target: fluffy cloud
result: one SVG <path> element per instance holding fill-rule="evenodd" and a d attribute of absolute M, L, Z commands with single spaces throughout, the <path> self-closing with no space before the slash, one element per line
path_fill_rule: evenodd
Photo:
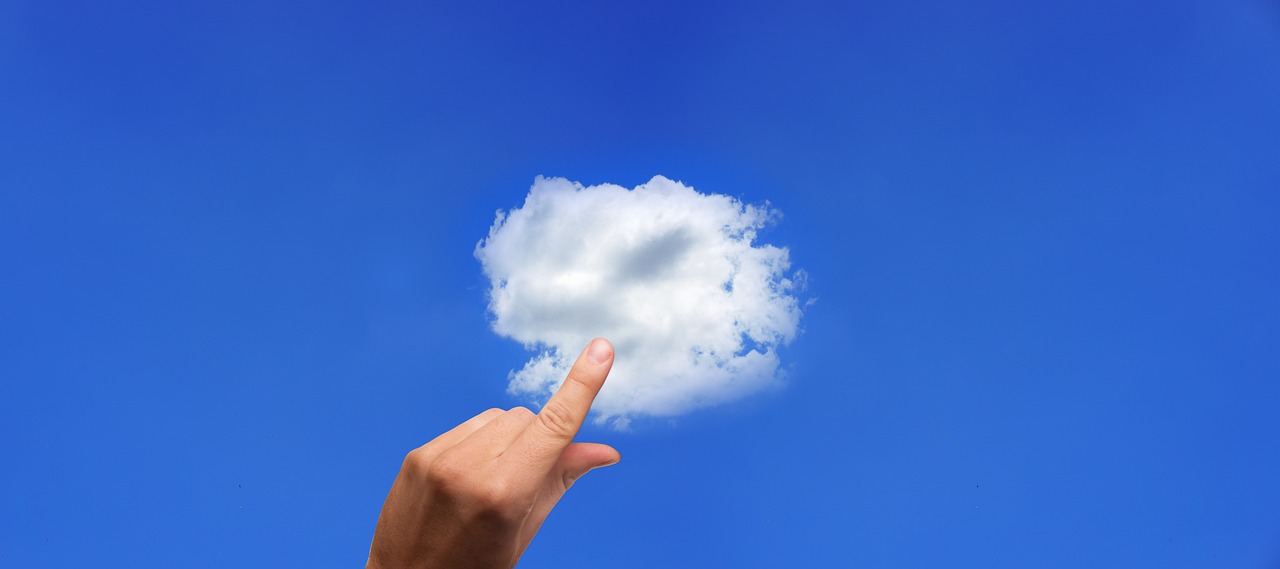
<path fill-rule="evenodd" d="M 624 428 L 634 416 L 666 417 L 744 397 L 779 384 L 780 372 L 776 347 L 793 340 L 802 314 L 795 294 L 804 272 L 791 270 L 787 248 L 754 244 L 756 232 L 778 216 L 766 206 L 745 205 L 730 196 L 700 193 L 681 183 L 659 176 L 631 190 L 611 184 L 586 187 L 562 178 L 537 178 L 522 207 L 499 213 L 487 236 L 474 251 L 490 281 L 489 304 L 494 332 L 520 342 L 536 354 L 520 370 L 510 372 L 509 392 L 543 403 L 559 386 L 576 356 L 593 336 L 610 338 L 616 349 L 615 365 L 594 406 L 598 420 Z"/>

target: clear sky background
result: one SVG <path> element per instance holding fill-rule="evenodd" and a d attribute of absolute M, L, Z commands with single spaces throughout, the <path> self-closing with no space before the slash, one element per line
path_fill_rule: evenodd
<path fill-rule="evenodd" d="M 582 437 L 616 445 L 623 463 L 583 478 L 554 513 L 525 557 L 524 567 L 1277 567 L 1280 549 L 1280 5 L 1266 0 L 1023 2 L 554 3 L 309 3 L 17 2 L 0 6 L 0 567 L 351 567 L 363 564 L 378 510 L 405 452 L 482 409 L 524 403 L 506 394 L 507 374 L 530 354 L 488 330 L 484 278 L 472 252 L 499 210 L 518 206 L 537 174 L 633 186 L 659 174 L 749 202 L 769 201 L 786 216 L 762 241 L 788 246 L 819 301 L 805 312 L 802 335 L 781 353 L 790 375 L 785 390 L 623 434 L 589 425 Z"/>

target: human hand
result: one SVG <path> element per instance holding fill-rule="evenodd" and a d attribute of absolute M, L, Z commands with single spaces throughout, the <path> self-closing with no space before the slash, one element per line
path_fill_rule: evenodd
<path fill-rule="evenodd" d="M 562 386 L 537 415 L 522 406 L 506 411 L 491 408 L 408 453 L 378 519 L 367 565 L 371 569 L 414 569 L 513 568 L 548 514 L 576 479 L 593 469 L 618 463 L 621 455 L 608 445 L 573 442 L 613 363 L 613 349 L 609 341 L 599 338 L 592 341 L 575 362 Z"/>

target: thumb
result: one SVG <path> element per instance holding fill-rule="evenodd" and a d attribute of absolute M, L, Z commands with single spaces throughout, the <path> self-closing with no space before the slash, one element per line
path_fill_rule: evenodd
<path fill-rule="evenodd" d="M 526 547 L 540 528 L 547 516 L 576 480 L 591 470 L 616 464 L 621 458 L 617 450 L 607 445 L 595 443 L 580 443 L 574 442 L 566 447 L 543 483 L 543 487 L 531 511 L 527 522 L 521 533 L 522 547 Z"/>
<path fill-rule="evenodd" d="M 553 472 L 559 476 L 554 477 L 562 483 L 562 491 L 567 489 L 579 478 L 591 470 L 615 464 L 620 461 L 621 457 L 618 451 L 608 445 L 596 443 L 571 443 L 560 456 Z"/>

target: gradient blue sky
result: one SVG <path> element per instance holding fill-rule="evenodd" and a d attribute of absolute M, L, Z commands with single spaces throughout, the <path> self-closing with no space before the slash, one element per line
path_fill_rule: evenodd
<path fill-rule="evenodd" d="M 548 521 L 523 567 L 1276 567 L 1280 551 L 1280 5 L 1266 0 L 1023 2 L 690 3 L 309 3 L 36 2 L 0 2 L 0 567 L 349 567 L 362 565 L 377 513 L 404 452 L 482 409 L 521 403 L 505 394 L 506 377 L 528 354 L 486 328 L 484 279 L 471 252 L 499 209 L 518 205 L 536 174 L 633 186 L 657 174 L 779 208 L 786 216 L 763 240 L 790 247 L 820 301 L 806 312 L 803 335 L 782 354 L 791 374 L 786 390 L 628 434 L 587 427 L 584 438 L 615 444 L 624 462 L 584 478 Z"/>

